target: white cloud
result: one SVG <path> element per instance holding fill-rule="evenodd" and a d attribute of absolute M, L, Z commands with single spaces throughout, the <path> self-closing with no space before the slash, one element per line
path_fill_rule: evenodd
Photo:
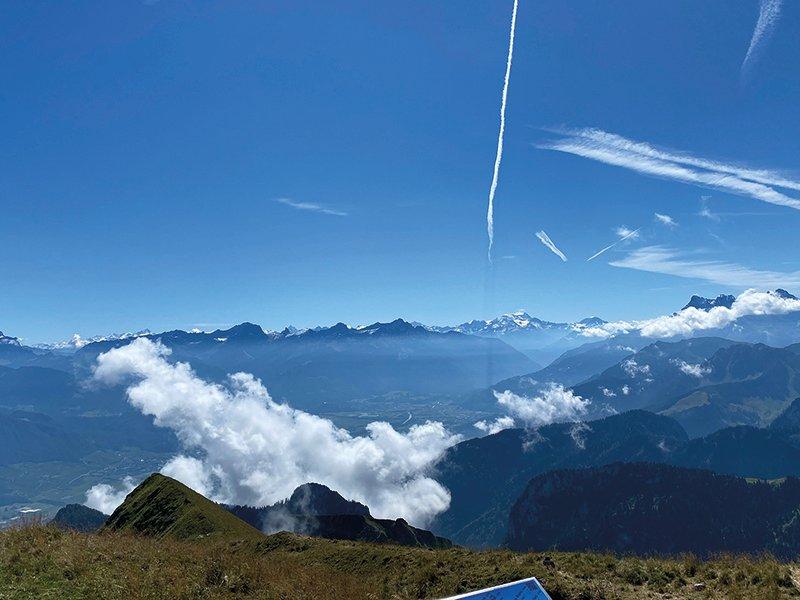
<path fill-rule="evenodd" d="M 782 4 L 782 0 L 761 0 L 759 15 L 747 52 L 742 64 L 740 73 L 743 81 L 747 79 L 754 63 L 758 57 L 760 49 L 769 38 L 779 19 Z"/>
<path fill-rule="evenodd" d="M 720 221 L 720 216 L 713 212 L 709 205 L 710 196 L 701 196 L 701 208 L 698 215 L 704 218 L 714 221 Z"/>
<path fill-rule="evenodd" d="M 688 278 L 699 279 L 729 287 L 788 288 L 800 287 L 800 271 L 782 272 L 752 269 L 738 264 L 718 260 L 698 259 L 664 246 L 649 246 L 635 250 L 623 258 L 609 262 L 612 266 Z"/>
<path fill-rule="evenodd" d="M 585 434 L 592 431 L 591 427 L 586 422 L 576 422 L 571 426 L 569 433 L 576 447 L 584 451 L 586 440 Z"/>
<path fill-rule="evenodd" d="M 338 216 L 347 216 L 347 213 L 340 210 L 327 207 L 323 205 L 309 202 L 300 202 L 287 198 L 277 198 L 275 201 L 298 210 L 316 212 L 329 215 Z"/>
<path fill-rule="evenodd" d="M 614 391 L 604 387 L 601 390 L 604 396 L 608 398 L 616 397 L 617 395 Z"/>
<path fill-rule="evenodd" d="M 710 368 L 705 368 L 700 364 L 691 364 L 679 359 L 672 359 L 670 362 L 676 366 L 680 371 L 687 375 L 698 378 L 701 378 L 711 372 Z"/>
<path fill-rule="evenodd" d="M 774 188 L 800 190 L 800 181 L 792 179 L 776 171 L 753 169 L 734 164 L 728 164 L 687 154 L 659 149 L 649 144 L 632 140 L 597 129 L 588 128 L 555 131 L 563 137 L 554 141 L 540 143 L 536 147 L 572 154 L 607 164 L 624 168 L 643 174 L 722 191 L 800 210 L 800 200 L 786 195 Z"/>
<path fill-rule="evenodd" d="M 633 359 L 629 359 L 621 364 L 622 368 L 629 378 L 633 379 L 640 375 L 649 376 L 651 372 L 651 368 L 648 364 L 640 365 Z"/>
<path fill-rule="evenodd" d="M 199 458 L 176 456 L 164 468 L 164 472 L 180 478 L 187 485 L 196 487 L 215 501 L 263 506 L 285 499 L 299 485 L 309 482 L 323 483 L 347 497 L 366 503 L 377 517 L 402 517 L 413 523 L 424 525 L 435 515 L 447 509 L 450 501 L 450 493 L 428 474 L 432 466 L 460 438 L 447 432 L 441 423 L 431 422 L 412 426 L 407 433 L 398 432 L 387 422 L 374 422 L 367 426 L 368 435 L 356 437 L 327 420 L 273 401 L 260 381 L 245 373 L 230 374 L 226 386 L 209 383 L 200 379 L 186 363 L 171 364 L 164 358 L 171 351 L 162 345 L 140 338 L 128 345 L 99 355 L 94 375 L 98 381 L 110 384 L 131 380 L 127 392 L 129 401 L 144 414 L 153 415 L 156 426 L 172 428 L 185 450 L 199 454 Z"/>
<path fill-rule="evenodd" d="M 656 221 L 668 227 L 673 228 L 677 226 L 677 222 L 669 215 L 659 213 L 655 212 L 654 215 Z"/>
<path fill-rule="evenodd" d="M 543 231 L 539 231 L 534 235 L 540 240 L 542 244 L 559 257 L 562 261 L 566 262 L 567 258 L 563 252 L 558 248 L 547 234 L 547 233 Z"/>
<path fill-rule="evenodd" d="M 637 239 L 639 230 L 633 230 L 623 225 L 616 228 L 615 232 L 617 236 L 624 239 L 630 238 Z"/>
<path fill-rule="evenodd" d="M 612 248 L 625 241 L 632 238 L 636 239 L 641 228 L 635 230 L 631 230 L 624 226 L 621 226 L 616 229 L 617 236 L 622 236 L 616 241 L 600 250 L 587 259 L 588 262 L 593 260 Z"/>
<path fill-rule="evenodd" d="M 513 418 L 508 416 L 502 416 L 492 421 L 488 421 L 482 420 L 474 423 L 474 427 L 483 432 L 491 435 L 515 426 L 515 422 Z"/>
<path fill-rule="evenodd" d="M 109 515 L 124 501 L 126 497 L 135 487 L 132 477 L 125 477 L 121 483 L 121 487 L 117 488 L 107 484 L 98 484 L 89 489 L 86 493 L 85 505 L 103 513 Z"/>
<path fill-rule="evenodd" d="M 667 338 L 677 336 L 690 336 L 696 332 L 722 328 L 745 316 L 784 314 L 800 311 L 800 300 L 785 297 L 773 292 L 762 292 L 751 289 L 740 294 L 729 308 L 722 306 L 716 306 L 707 311 L 690 307 L 674 314 L 638 321 L 625 321 L 609 322 L 597 327 L 576 329 L 584 336 L 604 338 L 623 333 L 637 332 L 644 337 L 653 338 Z"/>
<path fill-rule="evenodd" d="M 533 428 L 559 421 L 575 421 L 587 412 L 590 401 L 586 400 L 560 385 L 552 383 L 538 395 L 531 397 L 520 396 L 508 390 L 501 393 L 494 392 L 495 398 L 513 417 L 520 420 L 528 427 Z"/>
<path fill-rule="evenodd" d="M 621 389 L 622 394 L 627 396 L 628 395 L 630 394 L 630 387 L 626 384 L 627 385 L 623 385 Z"/>

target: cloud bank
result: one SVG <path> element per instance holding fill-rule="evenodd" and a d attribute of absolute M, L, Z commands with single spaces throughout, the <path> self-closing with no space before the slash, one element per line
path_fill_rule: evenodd
<path fill-rule="evenodd" d="M 786 297 L 775 292 L 762 292 L 750 289 L 744 292 L 737 297 L 730 308 L 717 306 L 706 311 L 691 307 L 682 310 L 674 314 L 641 321 L 620 321 L 606 323 L 597 327 L 575 328 L 578 332 L 587 337 L 607 338 L 618 334 L 637 333 L 648 338 L 666 338 L 678 336 L 690 336 L 696 332 L 722 328 L 742 317 L 754 315 L 777 315 L 800 311 L 800 300 Z"/>
<path fill-rule="evenodd" d="M 566 256 L 555 244 L 544 230 L 536 232 L 535 234 L 542 244 L 557 256 L 563 261 L 565 262 L 568 260 Z"/>
<path fill-rule="evenodd" d="M 420 526 L 448 508 L 451 494 L 428 474 L 432 466 L 459 437 L 448 433 L 440 422 L 429 422 L 411 427 L 406 434 L 397 431 L 387 422 L 375 422 L 367 425 L 368 436 L 353 436 L 326 419 L 274 402 L 261 382 L 245 372 L 229 375 L 226 386 L 209 383 L 199 378 L 187 363 L 170 364 L 166 359 L 170 349 L 142 337 L 125 346 L 99 355 L 94 374 L 96 381 L 112 385 L 131 380 L 127 393 L 130 403 L 144 414 L 153 416 L 156 426 L 172 428 L 187 454 L 174 457 L 162 470 L 215 501 L 262 506 L 287 498 L 298 485 L 315 481 L 368 505 L 375 516 L 391 518 L 401 517 Z"/>
<path fill-rule="evenodd" d="M 765 202 L 800 210 L 800 200 L 789 196 L 777 189 L 800 190 L 800 181 L 788 177 L 776 171 L 753 169 L 735 164 L 725 163 L 687 154 L 660 149 L 647 143 L 635 141 L 597 128 L 554 130 L 561 139 L 536 144 L 539 148 L 567 153 L 631 170 L 643 174 L 663 178 L 752 198 Z"/>

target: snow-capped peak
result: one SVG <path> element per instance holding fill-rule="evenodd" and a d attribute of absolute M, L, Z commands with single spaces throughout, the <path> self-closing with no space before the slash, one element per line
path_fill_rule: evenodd
<path fill-rule="evenodd" d="M 67 351 L 75 351 L 91 343 L 130 339 L 147 335 L 151 335 L 150 330 L 145 329 L 135 332 L 128 332 L 120 334 L 114 333 L 106 335 L 100 335 L 84 338 L 78 333 L 73 334 L 70 339 L 47 344 L 37 344 L 36 347 L 41 349 Z"/>

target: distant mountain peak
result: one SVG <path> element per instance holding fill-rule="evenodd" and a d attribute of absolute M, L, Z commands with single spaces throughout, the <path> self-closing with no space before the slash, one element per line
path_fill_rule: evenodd
<path fill-rule="evenodd" d="M 720 307 L 731 308 L 733 304 L 736 300 L 736 296 L 728 294 L 721 294 L 712 299 L 697 295 L 692 295 L 689 301 L 681 310 L 689 308 L 695 308 L 706 311 L 716 307 Z M 799 299 L 784 289 L 779 288 L 769 293 L 783 299 L 794 300 Z"/>
<path fill-rule="evenodd" d="M 692 295 L 689 301 L 681 310 L 685 310 L 689 308 L 695 308 L 701 310 L 707 311 L 713 308 L 721 306 L 727 308 L 731 308 L 736 299 L 736 297 L 732 295 L 727 295 L 721 294 L 712 300 L 708 298 L 696 295 Z"/>
<path fill-rule="evenodd" d="M 225 330 L 217 330 L 211 334 L 229 339 L 237 339 L 241 340 L 250 339 L 260 339 L 266 337 L 267 335 L 263 329 L 258 325 L 248 322 L 244 322 Z"/>
<path fill-rule="evenodd" d="M 386 323 L 377 322 L 367 326 L 358 327 L 357 331 L 370 334 L 380 333 L 383 334 L 396 334 L 407 333 L 417 331 L 424 332 L 426 329 L 408 322 L 400 318 L 393 321 Z"/>
<path fill-rule="evenodd" d="M 2 331 L 0 331 L 0 344 L 12 345 L 16 346 L 20 346 L 21 344 L 18 338 L 4 335 Z"/>
<path fill-rule="evenodd" d="M 342 495 L 322 484 L 316 483 L 306 483 L 296 488 L 284 505 L 290 513 L 311 516 L 352 514 L 370 516 L 368 507 L 358 502 L 345 499 Z"/>
<path fill-rule="evenodd" d="M 605 320 L 596 316 L 591 316 L 593 317 L 584 318 L 577 323 L 585 327 L 598 327 L 603 325 L 607 323 Z"/>
<path fill-rule="evenodd" d="M 573 323 L 549 322 L 533 316 L 523 310 L 518 310 L 513 312 L 503 314 L 495 318 L 486 320 L 474 320 L 454 326 L 436 327 L 429 327 L 428 329 L 441 332 L 454 331 L 471 335 L 488 336 L 495 336 L 521 332 L 527 332 L 532 333 L 546 331 L 556 332 L 563 331 L 565 335 L 570 333 L 579 328 L 602 325 L 605 321 L 597 317 L 592 317 Z"/>
<path fill-rule="evenodd" d="M 78 350 L 91 343 L 131 339 L 139 337 L 151 335 L 151 332 L 148 328 L 134 332 L 118 333 L 113 333 L 105 335 L 97 335 L 86 338 L 77 333 L 73 334 L 69 339 L 51 343 L 37 344 L 34 346 L 40 349 L 62 351 L 73 351 Z"/>
<path fill-rule="evenodd" d="M 779 288 L 774 291 L 775 295 L 776 295 L 784 299 L 794 300 L 798 300 L 798 298 L 787 291 L 783 289 Z"/>

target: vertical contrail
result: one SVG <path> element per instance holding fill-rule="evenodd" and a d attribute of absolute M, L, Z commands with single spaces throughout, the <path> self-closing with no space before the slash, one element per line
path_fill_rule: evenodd
<path fill-rule="evenodd" d="M 500 123 L 496 156 L 491 184 L 488 197 L 487 224 L 487 231 L 489 240 L 488 253 L 488 261 L 492 262 L 492 250 L 494 233 L 493 230 L 493 208 L 494 198 L 497 186 L 500 166 L 502 159 L 505 124 L 505 115 L 513 52 L 518 4 L 518 0 L 514 0 L 510 32 L 507 62 L 502 93 L 500 112 Z"/>

